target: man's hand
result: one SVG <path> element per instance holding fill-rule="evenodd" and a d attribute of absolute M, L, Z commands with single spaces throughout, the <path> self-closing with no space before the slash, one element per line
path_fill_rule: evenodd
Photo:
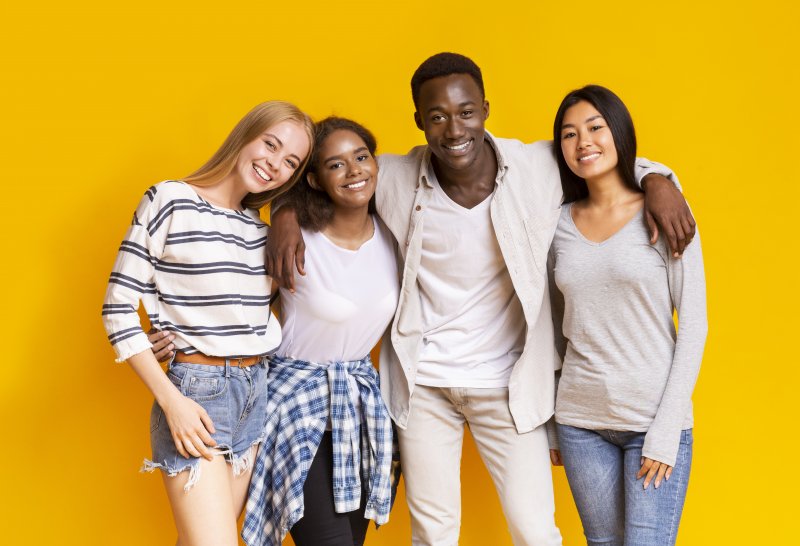
<path fill-rule="evenodd" d="M 655 244 L 659 236 L 659 226 L 667 238 L 669 246 L 676 258 L 681 256 L 685 248 L 691 241 L 695 234 L 696 223 L 683 196 L 671 181 L 661 175 L 649 174 L 642 180 L 642 186 L 645 190 L 645 219 L 651 235 L 651 244 Z"/>
<path fill-rule="evenodd" d="M 554 449 L 549 450 L 550 455 L 550 459 L 553 466 L 563 466 L 563 462 L 561 457 L 560 450 Z"/>
<path fill-rule="evenodd" d="M 174 334 L 168 331 L 161 331 L 154 328 L 148 332 L 148 339 L 153 346 L 152 350 L 156 358 L 160 362 L 164 362 L 170 360 L 174 355 L 174 346 L 173 342 L 175 338 Z"/>
<path fill-rule="evenodd" d="M 266 269 L 273 279 L 279 286 L 294 292 L 294 267 L 301 275 L 305 275 L 304 264 L 304 258 L 305 246 L 295 212 L 290 206 L 284 206 L 272 215 L 270 229 L 266 245 Z"/>

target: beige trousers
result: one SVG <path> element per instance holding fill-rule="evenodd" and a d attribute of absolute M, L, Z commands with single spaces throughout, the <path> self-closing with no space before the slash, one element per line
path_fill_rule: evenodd
<path fill-rule="evenodd" d="M 561 546 L 561 536 L 554 520 L 554 499 L 547 436 L 543 425 L 525 434 L 517 434 L 508 406 L 508 389 L 452 388 L 416 386 L 413 394 L 407 430 L 398 429 L 402 464 L 412 525 L 412 541 L 413 545 L 453 546 L 458 544 L 461 515 L 461 495 L 460 466 L 465 423 L 469 427 L 481 457 L 494 482 L 514 544 L 520 546 Z"/>

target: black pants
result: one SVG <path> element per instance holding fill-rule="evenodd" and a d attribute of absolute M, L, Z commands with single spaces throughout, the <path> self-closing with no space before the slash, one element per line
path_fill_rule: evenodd
<path fill-rule="evenodd" d="M 358 510 L 340 514 L 336 513 L 334 508 L 332 478 L 333 471 L 332 432 L 326 431 L 310 467 L 304 486 L 304 516 L 291 528 L 290 532 L 296 546 L 360 546 L 364 543 L 369 521 L 364 517 L 366 494 L 362 489 L 362 504 Z"/>

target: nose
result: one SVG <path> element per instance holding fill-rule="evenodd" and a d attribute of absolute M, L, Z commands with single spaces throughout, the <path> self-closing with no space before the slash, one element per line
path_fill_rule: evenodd
<path fill-rule="evenodd" d="M 590 133 L 586 132 L 582 132 L 578 138 L 578 149 L 586 149 L 592 145 L 592 139 L 591 141 Z"/>
<path fill-rule="evenodd" d="M 348 176 L 352 177 L 355 176 L 360 175 L 362 171 L 360 162 L 354 161 L 349 163 L 348 168 Z"/>
<path fill-rule="evenodd" d="M 459 137 L 463 135 L 464 131 L 462 130 L 464 129 L 460 119 L 456 116 L 451 116 L 448 120 L 446 125 L 445 134 L 446 138 L 454 139 Z"/>

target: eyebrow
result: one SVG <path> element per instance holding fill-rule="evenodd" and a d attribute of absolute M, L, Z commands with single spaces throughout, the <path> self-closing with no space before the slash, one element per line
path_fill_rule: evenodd
<path fill-rule="evenodd" d="M 458 104 L 458 107 L 461 108 L 468 106 L 474 105 L 476 104 L 475 102 L 470 100 L 471 101 L 466 101 Z M 437 105 L 428 109 L 426 113 L 431 113 L 431 112 L 444 109 L 441 105 Z"/>
<path fill-rule="evenodd" d="M 595 120 L 599 118 L 603 120 L 603 116 L 601 114 L 597 114 L 586 119 L 584 123 L 588 123 Z M 574 124 L 563 124 L 561 128 L 562 130 L 569 127 L 573 127 L 574 129 Z"/>
<path fill-rule="evenodd" d="M 271 133 L 264 133 L 263 137 L 264 136 L 267 136 L 272 138 L 276 140 L 278 144 L 282 149 L 283 145 L 283 142 L 275 135 Z M 294 158 L 298 163 L 302 163 L 301 162 L 300 158 L 295 154 L 293 153 L 289 155 L 290 158 Z"/>
<path fill-rule="evenodd" d="M 343 157 L 340 155 L 334 155 L 336 156 L 331 156 L 325 159 L 323 163 L 327 163 L 333 160 L 341 159 Z M 369 152 L 368 148 L 366 146 L 362 146 L 352 151 L 354 154 L 357 153 L 365 151 Z"/>

